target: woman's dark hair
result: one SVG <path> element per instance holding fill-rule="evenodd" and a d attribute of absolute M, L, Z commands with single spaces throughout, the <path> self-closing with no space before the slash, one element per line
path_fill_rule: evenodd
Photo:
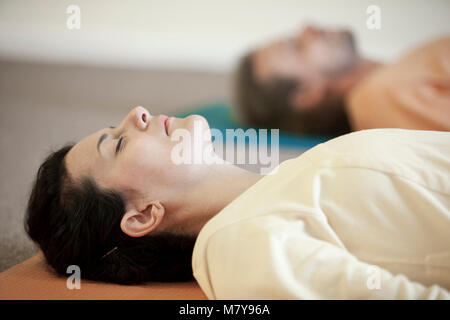
<path fill-rule="evenodd" d="M 120 222 L 125 212 L 125 200 L 117 191 L 102 189 L 89 177 L 75 183 L 68 174 L 65 163 L 65 156 L 74 145 L 67 145 L 48 156 L 39 168 L 28 203 L 24 224 L 28 234 L 40 247 L 48 263 L 59 274 L 67 276 L 67 266 L 76 265 L 80 267 L 82 278 L 124 284 L 135 284 L 150 281 L 188 281 L 193 279 L 191 260 L 196 237 L 163 233 L 134 238 L 123 233 L 120 227 Z M 118 247 L 108 254 L 114 247 Z"/>
<path fill-rule="evenodd" d="M 250 53 L 241 58 L 235 74 L 234 88 L 237 111 L 236 112 L 238 116 L 245 124 L 262 128 L 278 128 L 285 131 L 296 133 L 318 135 L 338 135 L 350 132 L 350 125 L 345 110 L 343 98 L 332 101 L 328 101 L 316 107 L 309 110 L 300 111 L 295 109 L 290 103 L 289 98 L 295 90 L 303 85 L 298 79 L 289 78 L 275 77 L 266 83 L 260 83 L 255 78 L 253 73 L 252 58 L 253 53 Z"/>

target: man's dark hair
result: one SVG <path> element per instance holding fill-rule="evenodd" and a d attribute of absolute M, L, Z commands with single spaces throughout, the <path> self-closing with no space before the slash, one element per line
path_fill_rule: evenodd
<path fill-rule="evenodd" d="M 247 125 L 265 128 L 279 128 L 280 130 L 297 133 L 316 135 L 338 135 L 350 132 L 350 127 L 345 110 L 343 98 L 327 102 L 310 110 L 299 111 L 294 108 L 289 101 L 289 98 L 302 84 L 299 80 L 291 78 L 285 78 L 277 77 L 265 83 L 258 82 L 253 73 L 252 58 L 253 53 L 249 53 L 241 59 L 236 72 L 234 86 L 238 117 Z"/>
<path fill-rule="evenodd" d="M 85 178 L 80 182 L 75 183 L 68 174 L 64 159 L 73 145 L 67 145 L 48 156 L 39 168 L 28 203 L 24 224 L 28 234 L 40 247 L 48 263 L 58 274 L 66 275 L 68 265 L 79 265 L 82 278 L 124 284 L 135 284 L 150 281 L 160 281 L 165 282 L 194 280 L 191 265 L 191 259 L 196 237 L 166 233 L 159 233 L 136 238 L 127 235 L 120 229 L 120 222 L 125 212 L 125 201 L 121 194 L 113 190 L 102 189 L 90 178 Z M 106 253 L 116 247 L 111 253 Z"/>

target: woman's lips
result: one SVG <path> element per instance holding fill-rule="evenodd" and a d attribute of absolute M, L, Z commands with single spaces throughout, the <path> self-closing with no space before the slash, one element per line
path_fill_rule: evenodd
<path fill-rule="evenodd" d="M 163 115 L 162 114 L 160 118 L 161 124 L 161 125 L 165 131 L 168 136 L 169 134 L 169 128 L 170 122 L 173 118 L 174 117 L 170 117 Z"/>
<path fill-rule="evenodd" d="M 168 118 L 167 116 L 163 115 L 161 115 L 160 118 L 161 125 L 164 130 L 166 133 L 167 134 L 168 134 L 167 130 L 166 121 Z"/>
<path fill-rule="evenodd" d="M 175 118 L 173 117 L 168 117 L 165 122 L 166 129 L 168 136 L 169 134 L 169 127 L 171 123 L 171 121 Z"/>

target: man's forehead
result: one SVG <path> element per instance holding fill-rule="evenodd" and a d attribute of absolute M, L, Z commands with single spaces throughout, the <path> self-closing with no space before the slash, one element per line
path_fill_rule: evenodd
<path fill-rule="evenodd" d="M 274 48 L 275 48 L 272 44 L 262 48 L 256 51 L 254 55 L 252 55 L 252 65 L 253 75 L 258 81 L 263 82 L 269 80 L 273 72 L 274 66 L 274 55 L 275 57 Z"/>
<path fill-rule="evenodd" d="M 252 64 L 253 62 L 254 77 L 259 81 L 264 82 L 270 80 L 274 75 L 283 74 L 291 68 L 290 63 L 294 62 L 293 57 L 289 58 L 287 55 L 287 50 L 285 50 L 285 44 L 288 39 L 283 39 L 271 43 L 267 45 L 256 51 L 252 58 L 253 58 Z"/>

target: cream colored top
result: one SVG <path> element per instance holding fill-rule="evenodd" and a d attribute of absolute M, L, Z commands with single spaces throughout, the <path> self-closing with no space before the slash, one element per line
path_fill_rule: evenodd
<path fill-rule="evenodd" d="M 192 263 L 195 278 L 209 299 L 450 299 L 450 132 L 417 131 L 398 129 L 376 129 L 356 132 L 339 137 L 312 148 L 297 158 L 286 161 L 243 193 L 215 216 L 202 229 L 195 244 Z"/>
<path fill-rule="evenodd" d="M 348 98 L 346 107 L 350 122 L 353 130 L 380 128 L 402 128 L 407 129 L 430 130 L 450 131 L 450 37 L 446 37 L 427 44 L 415 50 L 395 63 L 381 68 L 375 71 L 353 88 Z"/>

